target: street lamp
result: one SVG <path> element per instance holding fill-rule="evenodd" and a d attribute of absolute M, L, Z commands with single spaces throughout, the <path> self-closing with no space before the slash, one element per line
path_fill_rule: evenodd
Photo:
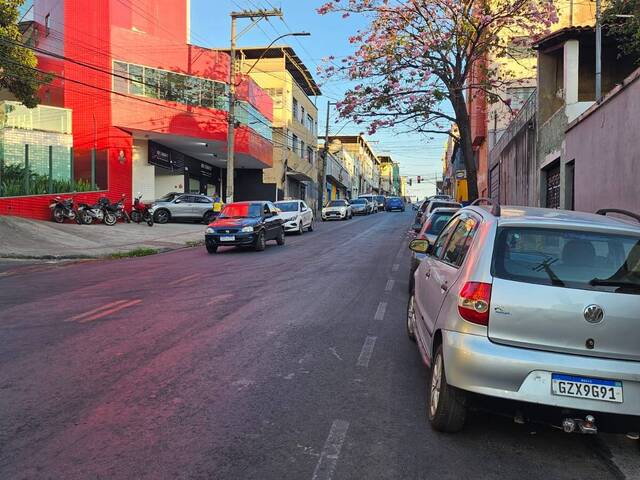
<path fill-rule="evenodd" d="M 312 35 L 308 32 L 293 32 L 291 33 L 284 34 L 274 39 L 268 46 L 264 48 L 264 51 L 257 60 L 255 60 L 253 64 L 250 68 L 244 75 L 248 75 L 259 62 L 259 61 L 263 59 L 270 47 L 274 45 L 277 41 L 283 38 L 290 36 L 308 36 Z"/>

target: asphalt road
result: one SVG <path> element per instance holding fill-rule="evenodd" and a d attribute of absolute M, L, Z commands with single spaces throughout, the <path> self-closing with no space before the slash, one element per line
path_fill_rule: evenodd
<path fill-rule="evenodd" d="M 381 213 L 348 221 L 319 224 L 316 232 L 288 237 L 284 248 L 270 244 L 264 253 L 223 249 L 219 255 L 208 255 L 202 247 L 136 259 L 58 265 L 6 264 L 0 269 L 0 479 L 434 479 L 602 479 L 631 477 L 640 455 L 631 441 L 622 440 L 614 453 L 603 439 L 564 434 L 550 428 L 516 425 L 512 420 L 485 413 L 474 413 L 465 432 L 455 435 L 436 434 L 427 424 L 425 410 L 426 371 L 404 329 L 408 266 L 407 235 L 412 213 Z"/>

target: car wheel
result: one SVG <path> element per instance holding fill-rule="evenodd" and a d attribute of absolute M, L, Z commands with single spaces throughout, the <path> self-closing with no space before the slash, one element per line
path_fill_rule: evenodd
<path fill-rule="evenodd" d="M 165 224 L 169 222 L 171 218 L 171 215 L 169 211 L 165 209 L 160 209 L 154 213 L 154 219 L 156 223 L 161 224 Z"/>
<path fill-rule="evenodd" d="M 454 433 L 463 429 L 466 418 L 466 398 L 463 392 L 447 384 L 444 362 L 442 345 L 439 345 L 433 358 L 429 379 L 427 405 L 427 411 L 429 420 L 433 428 L 438 431 L 448 433 Z"/>
<path fill-rule="evenodd" d="M 206 249 L 209 254 L 215 254 L 217 251 L 217 245 L 212 245 L 206 244 Z"/>
<path fill-rule="evenodd" d="M 315 221 L 316 220 L 312 219 L 309 225 L 308 230 L 309 232 L 313 232 L 313 231 L 315 227 Z"/>
<path fill-rule="evenodd" d="M 276 236 L 276 241 L 277 245 L 282 246 L 285 244 L 285 233 L 284 228 L 282 228 L 279 233 L 277 237 Z"/>
<path fill-rule="evenodd" d="M 265 236 L 264 231 L 261 231 L 258 235 L 254 247 L 255 251 L 264 251 L 266 246 Z"/>
<path fill-rule="evenodd" d="M 303 223 L 301 219 L 300 221 L 298 233 L 299 235 L 303 235 L 304 231 Z"/>
<path fill-rule="evenodd" d="M 410 340 L 416 343 L 415 328 L 415 299 L 413 295 L 411 295 L 408 301 L 407 310 L 407 322 L 406 320 L 407 333 Z"/>
<path fill-rule="evenodd" d="M 214 221 L 216 216 L 214 212 L 212 211 L 208 211 L 203 215 L 203 219 L 204 223 L 208 225 Z"/>

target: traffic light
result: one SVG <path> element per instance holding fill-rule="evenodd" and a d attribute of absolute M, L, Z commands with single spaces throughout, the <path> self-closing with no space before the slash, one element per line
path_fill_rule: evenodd
<path fill-rule="evenodd" d="M 421 176 L 417 176 L 417 183 L 420 184 L 421 182 Z"/>

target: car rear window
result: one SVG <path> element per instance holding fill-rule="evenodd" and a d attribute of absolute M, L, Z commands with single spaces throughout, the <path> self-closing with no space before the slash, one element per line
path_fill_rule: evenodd
<path fill-rule="evenodd" d="M 430 220 L 429 226 L 425 233 L 433 235 L 439 235 L 442 231 L 445 226 L 449 221 L 453 215 L 453 212 L 449 213 L 433 214 Z"/>
<path fill-rule="evenodd" d="M 439 202 L 435 201 L 437 202 L 431 202 L 432 207 L 431 210 L 432 211 L 437 208 L 445 207 L 450 208 L 462 207 L 461 206 L 461 205 L 457 203 L 453 202 Z"/>
<path fill-rule="evenodd" d="M 640 236 L 628 236 L 591 232 L 550 229 L 515 227 L 502 228 L 498 230 L 492 265 L 492 269 L 494 277 L 523 282 L 561 287 L 623 293 L 640 294 Z"/>

